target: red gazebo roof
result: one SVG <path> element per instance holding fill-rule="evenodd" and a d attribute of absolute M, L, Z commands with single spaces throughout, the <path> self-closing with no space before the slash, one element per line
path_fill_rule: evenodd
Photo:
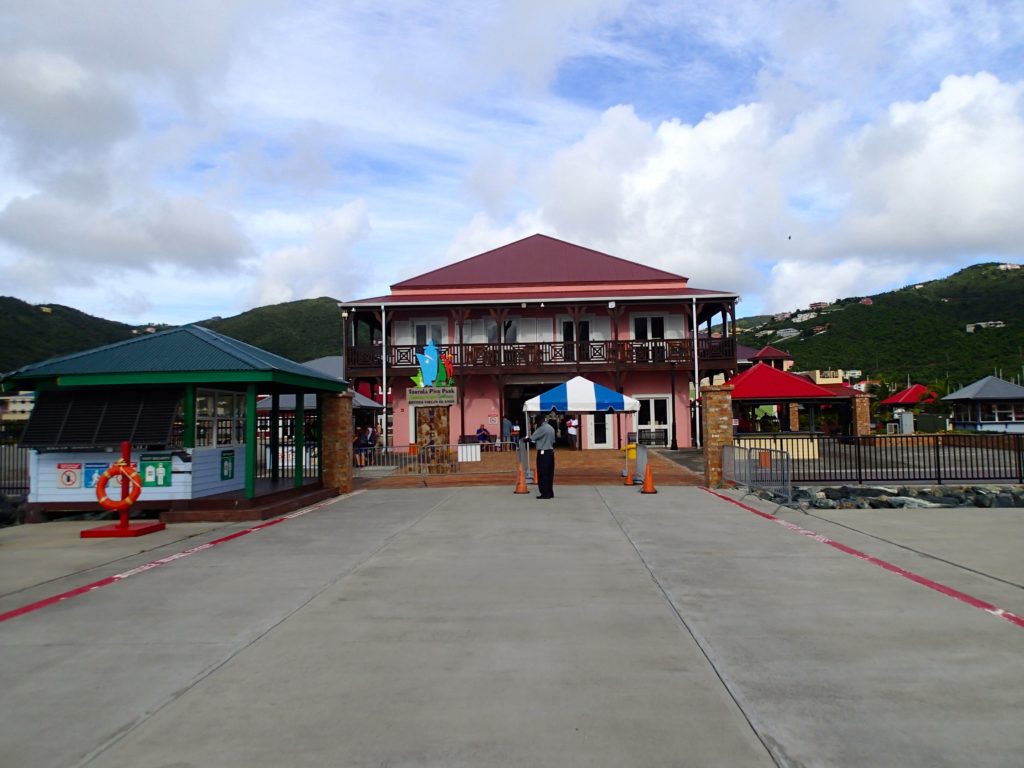
<path fill-rule="evenodd" d="M 937 393 L 920 384 L 914 384 L 909 387 L 888 397 L 880 402 L 881 405 L 915 405 L 921 402 L 931 403 L 935 401 L 938 397 Z"/>
<path fill-rule="evenodd" d="M 770 402 L 820 400 L 835 400 L 839 397 L 831 391 L 799 375 L 777 369 L 765 363 L 761 362 L 726 382 L 733 387 L 732 400 L 754 400 Z"/>
<path fill-rule="evenodd" d="M 762 360 L 781 359 L 792 360 L 793 356 L 789 353 L 769 345 L 756 352 L 751 359 Z"/>

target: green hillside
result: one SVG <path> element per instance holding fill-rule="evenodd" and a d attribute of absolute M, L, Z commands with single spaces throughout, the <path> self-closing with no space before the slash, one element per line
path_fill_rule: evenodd
<path fill-rule="evenodd" d="M 769 343 L 794 354 L 797 370 L 820 368 L 861 369 L 866 376 L 894 382 L 913 380 L 942 387 L 963 385 L 1000 369 L 1005 378 L 1021 375 L 1024 359 L 1024 270 L 1001 270 L 994 263 L 969 267 L 947 278 L 873 296 L 869 305 L 859 303 L 861 296 L 840 300 L 812 317 L 777 321 L 765 316 L 738 319 L 740 343 L 757 349 Z M 101 319 L 58 305 L 34 306 L 14 298 L 0 298 L 0 371 L 9 371 L 26 364 L 130 338 L 134 329 L 129 325 Z M 197 324 L 298 361 L 341 353 L 341 321 L 336 299 L 323 297 L 258 308 L 230 318 L 212 318 Z M 1006 326 L 966 332 L 966 324 L 1000 320 Z M 784 341 L 778 331 L 793 328 L 799 335 Z"/>
<path fill-rule="evenodd" d="M 262 307 L 228 318 L 214 318 L 196 323 L 217 332 L 300 362 L 324 356 L 342 354 L 342 329 L 340 312 L 335 299 L 322 297 Z"/>
<path fill-rule="evenodd" d="M 863 370 L 864 375 L 889 381 L 913 381 L 957 387 L 999 370 L 1006 379 L 1023 373 L 1024 353 L 1024 270 L 1000 270 L 995 263 L 972 266 L 948 277 L 869 297 L 871 305 L 861 304 L 859 297 L 840 300 L 812 318 L 770 320 L 758 326 L 740 319 L 737 324 L 745 330 L 738 335 L 739 343 L 756 348 L 769 344 L 794 355 L 797 370 L 836 368 Z M 967 324 L 1000 320 L 1006 327 L 977 329 L 968 334 Z M 792 328 L 800 335 L 784 340 L 776 332 Z M 827 329 L 815 334 L 815 327 Z"/>
<path fill-rule="evenodd" d="M 132 326 L 91 316 L 71 308 L 55 304 L 35 306 L 13 297 L 0 297 L 0 372 L 8 372 L 27 364 L 124 340 L 132 336 Z"/>

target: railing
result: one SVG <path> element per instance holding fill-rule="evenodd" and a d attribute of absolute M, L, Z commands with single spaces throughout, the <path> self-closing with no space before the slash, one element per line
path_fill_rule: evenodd
<path fill-rule="evenodd" d="M 274 453 L 276 448 L 278 479 L 286 479 L 294 477 L 294 468 L 296 453 L 294 422 L 294 414 L 282 414 L 279 420 L 279 437 L 276 446 L 272 446 L 269 417 L 260 417 L 257 423 L 256 470 L 256 477 L 264 479 L 273 477 L 273 465 Z M 304 478 L 319 478 L 319 421 L 316 413 L 305 413 L 304 445 L 302 455 L 302 474 Z"/>
<path fill-rule="evenodd" d="M 793 458 L 793 481 L 816 484 L 843 482 L 857 483 L 932 482 L 940 484 L 950 482 L 1003 482 L 1024 483 L 1024 434 L 985 435 L 934 434 L 850 437 L 832 437 L 814 434 L 760 434 L 736 436 L 737 446 L 753 449 L 783 450 Z"/>
<path fill-rule="evenodd" d="M 768 491 L 784 499 L 786 503 L 791 503 L 794 468 L 794 462 L 787 451 L 767 448 L 751 448 L 735 445 L 723 446 L 722 465 L 723 481 L 748 488 L 751 492 L 756 489 Z"/>
<path fill-rule="evenodd" d="M 18 447 L 16 432 L 9 432 L 6 425 L 0 423 L 0 494 L 20 495 L 28 493 L 30 485 L 29 470 L 29 449 Z"/>
<path fill-rule="evenodd" d="M 514 483 L 519 454 L 514 443 L 470 443 L 451 445 L 415 446 L 393 446 L 356 449 L 353 456 L 355 477 L 372 478 L 390 476 L 403 476 L 465 474 L 504 474 Z"/>
<path fill-rule="evenodd" d="M 693 339 L 679 340 L 556 342 L 497 344 L 455 344 L 438 346 L 439 351 L 450 355 L 454 366 L 464 368 L 530 368 L 573 365 L 611 365 L 620 364 L 656 366 L 678 365 L 693 366 Z M 726 361 L 735 359 L 735 340 L 726 338 L 702 338 L 697 340 L 699 361 Z M 347 351 L 347 366 L 351 369 L 369 368 L 378 369 L 382 366 L 382 346 L 350 347 Z M 418 367 L 416 355 L 421 349 L 412 345 L 388 345 L 388 367 Z"/>

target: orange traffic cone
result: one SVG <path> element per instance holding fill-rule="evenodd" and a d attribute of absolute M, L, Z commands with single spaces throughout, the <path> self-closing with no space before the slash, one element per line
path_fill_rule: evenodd
<path fill-rule="evenodd" d="M 633 474 L 629 468 L 628 460 L 627 459 L 626 469 L 626 473 L 624 478 L 623 485 L 628 486 L 633 486 L 634 484 Z"/>
<path fill-rule="evenodd" d="M 525 475 L 521 463 L 518 467 L 518 474 L 516 486 L 514 492 L 516 494 L 525 494 L 529 493 L 525 478 Z"/>
<path fill-rule="evenodd" d="M 646 494 L 654 494 L 658 492 L 654 487 L 650 462 L 647 462 L 643 485 L 641 489 L 641 493 Z"/>

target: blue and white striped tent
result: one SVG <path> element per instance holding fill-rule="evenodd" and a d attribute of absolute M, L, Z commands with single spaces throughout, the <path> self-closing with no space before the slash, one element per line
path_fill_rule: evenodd
<path fill-rule="evenodd" d="M 593 382 L 580 375 L 536 397 L 527 400 L 524 406 L 524 412 L 549 412 L 553 410 L 560 412 L 634 412 L 639 410 L 639 401 Z"/>

